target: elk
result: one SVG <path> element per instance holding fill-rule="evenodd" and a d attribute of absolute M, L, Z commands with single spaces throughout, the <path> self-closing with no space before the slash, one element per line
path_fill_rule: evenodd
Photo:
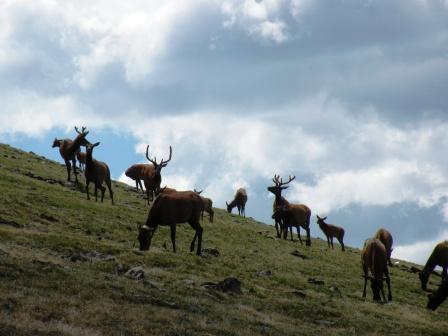
<path fill-rule="evenodd" d="M 162 178 L 161 177 L 161 172 L 162 168 L 166 167 L 170 161 L 172 157 L 172 148 L 170 145 L 170 151 L 168 160 L 161 159 L 161 160 L 158 164 L 156 157 L 153 159 L 150 158 L 148 153 L 149 151 L 149 144 L 146 149 L 146 157 L 148 161 L 152 163 L 152 165 L 148 165 L 144 172 L 143 179 L 147 195 L 147 201 L 149 205 L 149 196 L 151 193 L 151 200 L 153 200 L 155 195 L 156 197 L 160 191 L 160 186 Z"/>
<path fill-rule="evenodd" d="M 333 239 L 335 236 L 341 245 L 342 251 L 345 251 L 344 242 L 343 244 L 343 239 L 345 232 L 343 228 L 330 224 L 324 223 L 327 218 L 327 217 L 320 218 L 317 214 L 317 223 L 325 235 L 327 239 L 328 247 L 330 247 L 330 243 L 331 243 L 331 247 L 333 250 Z"/>
<path fill-rule="evenodd" d="M 135 164 L 131 166 L 125 171 L 125 175 L 131 179 L 136 181 L 136 189 L 138 193 L 139 187 L 140 185 L 140 189 L 144 192 L 144 190 L 141 182 L 144 178 L 145 172 L 148 168 L 151 165 L 147 164 Z"/>
<path fill-rule="evenodd" d="M 197 193 L 189 191 L 182 191 L 184 192 L 162 193 L 157 195 L 149 211 L 145 225 L 139 227 L 138 239 L 140 244 L 140 250 L 149 250 L 154 233 L 158 226 L 170 226 L 171 232 L 171 237 L 173 252 L 176 253 L 176 246 L 175 242 L 176 232 L 176 224 L 188 222 L 195 231 L 194 237 L 190 245 L 190 252 L 194 251 L 196 239 L 198 238 L 197 255 L 201 254 L 202 233 L 203 231 L 199 221 L 202 208 L 202 201 L 200 197 Z"/>
<path fill-rule="evenodd" d="M 99 188 L 101 191 L 101 202 L 103 202 L 106 187 L 103 187 L 103 183 L 105 182 L 108 188 L 112 204 L 114 204 L 113 196 L 113 192 L 111 186 L 111 179 L 110 172 L 109 168 L 106 163 L 93 159 L 93 149 L 101 143 L 98 142 L 94 144 L 88 144 L 86 147 L 86 165 L 85 169 L 86 187 L 87 199 L 90 200 L 89 190 L 89 186 L 90 182 L 94 183 L 95 189 L 95 199 L 97 202 L 97 189 Z"/>
<path fill-rule="evenodd" d="M 381 241 L 375 238 L 370 238 L 365 241 L 361 256 L 362 266 L 364 274 L 364 281 L 363 298 L 366 298 L 366 290 L 367 280 L 370 279 L 371 283 L 371 287 L 373 294 L 373 299 L 376 301 L 381 301 L 381 293 L 384 303 L 386 300 L 383 288 L 383 276 L 386 281 L 388 288 L 388 301 L 392 300 L 391 286 L 389 273 L 387 263 L 387 252 L 385 247 Z M 369 276 L 369 271 L 370 269 L 371 276 Z"/>
<path fill-rule="evenodd" d="M 204 212 L 207 212 L 209 215 L 209 222 L 213 222 L 214 212 L 212 206 L 213 208 L 213 201 L 209 198 L 201 196 L 200 196 L 203 203 L 203 208 L 201 217 L 203 221 L 204 216 Z M 193 191 L 199 195 L 202 193 L 202 189 L 201 191 L 197 191 L 195 188 Z"/>
<path fill-rule="evenodd" d="M 426 290 L 429 277 L 432 272 L 436 266 L 442 267 L 442 279 L 445 279 L 447 275 L 448 261 L 448 241 L 443 241 L 435 246 L 433 251 L 427 261 L 423 269 L 419 274 L 419 276 L 421 283 L 421 289 Z"/>
<path fill-rule="evenodd" d="M 374 237 L 378 239 L 382 242 L 386 249 L 387 253 L 387 257 L 389 266 L 393 266 L 390 259 L 393 248 L 392 247 L 393 243 L 393 239 L 391 234 L 390 233 L 390 232 L 383 228 L 380 228 L 376 233 Z"/>
<path fill-rule="evenodd" d="M 79 151 L 78 151 L 76 155 L 76 157 L 79 163 L 80 170 L 83 171 L 85 170 L 86 157 L 86 153 Z"/>
<path fill-rule="evenodd" d="M 273 213 L 275 213 L 278 208 L 284 206 L 288 206 L 289 202 L 283 197 L 281 195 L 281 191 L 288 188 L 287 184 L 288 184 L 295 179 L 295 175 L 294 177 L 289 176 L 289 180 L 287 182 L 283 182 L 279 175 L 274 175 L 273 181 L 275 185 L 266 189 L 275 195 L 275 199 L 273 203 Z M 283 230 L 283 224 L 281 218 L 277 218 L 278 216 L 273 217 L 278 238 L 280 238 Z"/>
<path fill-rule="evenodd" d="M 231 213 L 233 208 L 236 207 L 238 208 L 238 213 L 241 217 L 242 214 L 245 218 L 245 205 L 248 199 L 246 190 L 243 188 L 239 188 L 236 192 L 234 198 L 230 203 L 230 204 L 226 202 L 227 208 L 228 213 Z"/>
<path fill-rule="evenodd" d="M 76 156 L 79 151 L 81 146 L 85 146 L 91 143 L 85 138 L 90 131 L 86 131 L 86 127 L 82 127 L 81 133 L 76 126 L 74 130 L 78 133 L 77 137 L 73 140 L 67 139 L 59 139 L 55 138 L 53 143 L 52 148 L 58 147 L 60 155 L 64 159 L 67 171 L 67 181 L 71 181 L 71 168 L 73 165 L 73 171 L 75 178 L 76 183 L 78 183 L 77 173 L 76 166 Z"/>
<path fill-rule="evenodd" d="M 301 204 L 291 204 L 286 199 L 281 196 L 281 191 L 287 188 L 286 185 L 296 178 L 289 176 L 289 180 L 287 182 L 283 182 L 279 175 L 275 175 L 273 179 L 275 185 L 267 188 L 269 191 L 275 195 L 273 207 L 274 212 L 272 217 L 280 227 L 280 232 L 277 231 L 278 235 L 283 234 L 283 238 L 287 239 L 288 226 L 290 228 L 291 240 L 293 240 L 292 227 L 296 227 L 297 232 L 300 243 L 303 244 L 300 234 L 300 226 L 307 232 L 307 238 L 306 245 L 311 246 L 310 229 L 310 223 L 311 211 L 308 206 Z"/>
<path fill-rule="evenodd" d="M 432 310 L 436 310 L 439 305 L 444 302 L 446 298 L 448 295 L 448 279 L 445 279 L 434 293 L 428 295 L 428 299 L 427 308 Z"/>

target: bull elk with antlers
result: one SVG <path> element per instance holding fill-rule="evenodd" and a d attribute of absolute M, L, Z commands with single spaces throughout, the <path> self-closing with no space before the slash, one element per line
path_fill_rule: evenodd
<path fill-rule="evenodd" d="M 55 138 L 52 146 L 53 148 L 58 147 L 60 155 L 64 159 L 67 170 L 67 180 L 70 181 L 71 179 L 71 168 L 73 165 L 73 172 L 75 176 L 75 181 L 78 182 L 76 166 L 76 158 L 77 154 L 80 150 L 80 147 L 90 144 L 86 137 L 89 132 L 90 131 L 86 131 L 86 127 L 82 127 L 82 131 L 79 131 L 77 127 L 75 127 L 75 131 L 79 134 L 77 136 L 74 140 L 68 139 L 59 139 Z"/>
<path fill-rule="evenodd" d="M 228 213 L 232 213 L 231 212 L 234 207 L 237 207 L 239 215 L 243 215 L 245 218 L 245 205 L 247 202 L 248 198 L 246 190 L 243 188 L 239 188 L 236 193 L 233 200 L 229 203 L 226 202 L 227 208 Z"/>
<path fill-rule="evenodd" d="M 300 234 L 300 227 L 305 229 L 307 236 L 306 245 L 311 246 L 310 229 L 310 224 L 311 210 L 305 204 L 291 204 L 283 197 L 281 195 L 282 190 L 288 188 L 287 184 L 294 180 L 296 176 L 290 177 L 285 183 L 279 175 L 274 175 L 273 181 L 274 185 L 267 188 L 267 190 L 274 194 L 275 198 L 273 206 L 273 213 L 272 217 L 275 221 L 278 237 L 282 234 L 284 239 L 287 239 L 288 228 L 289 226 L 292 241 L 293 238 L 292 227 L 296 227 L 297 232 L 300 243 L 303 243 Z M 281 227 L 279 232 L 277 227 Z"/>
<path fill-rule="evenodd" d="M 170 226 L 173 251 L 176 252 L 176 246 L 175 242 L 176 232 L 176 224 L 188 222 L 195 231 L 195 235 L 190 245 L 190 252 L 194 251 L 196 239 L 198 238 L 197 255 L 201 254 L 202 233 L 203 231 L 199 221 L 203 206 L 201 198 L 197 193 L 190 191 L 182 191 L 184 192 L 161 193 L 157 195 L 149 211 L 145 225 L 139 227 L 139 233 L 138 238 L 140 245 L 140 250 L 149 250 L 154 232 L 159 225 L 164 226 Z"/>

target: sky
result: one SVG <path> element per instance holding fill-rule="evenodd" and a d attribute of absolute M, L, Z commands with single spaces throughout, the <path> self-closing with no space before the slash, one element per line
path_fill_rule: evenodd
<path fill-rule="evenodd" d="M 132 164 L 146 161 L 144 151 L 149 144 L 151 156 L 166 157 L 173 146 L 173 159 L 162 171 L 162 184 L 182 190 L 197 188 L 214 200 L 214 206 L 223 208 L 239 186 L 248 190 L 247 215 L 270 224 L 273 198 L 266 189 L 275 174 L 297 176 L 283 195 L 291 202 L 308 204 L 312 211 L 311 234 L 323 238 L 314 215 L 327 216 L 329 222 L 345 227 L 347 244 L 359 247 L 381 227 L 389 229 L 395 239 L 393 257 L 424 263 L 435 244 L 448 238 L 448 99 L 448 0 L 218 0 L 112 1 L 0 0 L 0 141 L 62 162 L 57 150 L 50 148 L 54 138 L 75 138 L 74 126 L 88 126 L 90 142 L 102 142 L 93 155 L 109 164 L 113 178 L 129 183 L 123 173 Z"/>

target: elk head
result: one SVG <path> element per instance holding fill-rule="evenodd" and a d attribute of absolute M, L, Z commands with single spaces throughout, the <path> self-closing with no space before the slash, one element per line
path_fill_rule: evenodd
<path fill-rule="evenodd" d="M 76 126 L 74 128 L 78 135 L 75 140 L 75 141 L 79 141 L 80 145 L 83 146 L 88 147 L 86 146 L 91 144 L 90 143 L 85 137 L 88 135 L 89 131 L 86 131 L 86 127 L 83 126 L 81 131 L 80 132 Z"/>
<path fill-rule="evenodd" d="M 95 147 L 101 144 L 99 143 L 101 142 L 96 142 L 98 143 L 92 144 L 90 143 L 86 144 L 86 156 L 91 158 L 92 156 L 94 146 Z"/>
<path fill-rule="evenodd" d="M 141 251 L 145 251 L 149 250 L 151 243 L 152 238 L 155 230 L 154 229 L 147 226 L 148 225 L 142 225 L 144 226 L 139 226 L 139 233 L 137 238 L 139 241 L 140 245 L 140 249 Z"/>
<path fill-rule="evenodd" d="M 281 197 L 281 191 L 289 187 L 286 185 L 288 184 L 295 179 L 295 176 L 292 176 L 292 178 L 290 174 L 288 181 L 285 182 L 284 183 L 282 178 L 280 178 L 280 175 L 274 175 L 274 178 L 272 179 L 274 183 L 274 186 L 270 186 L 266 189 L 275 195 L 277 197 Z"/>
<path fill-rule="evenodd" d="M 52 148 L 59 147 L 60 145 L 60 141 L 62 140 L 57 140 L 59 139 L 55 138 L 53 144 L 52 143 Z"/>
<path fill-rule="evenodd" d="M 317 220 L 317 224 L 321 225 L 322 224 L 326 224 L 325 221 L 327 218 L 328 217 L 324 217 L 322 218 L 317 215 L 316 214 Z"/>

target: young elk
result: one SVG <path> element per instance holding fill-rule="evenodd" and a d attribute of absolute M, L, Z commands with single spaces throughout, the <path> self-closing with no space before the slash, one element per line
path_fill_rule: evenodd
<path fill-rule="evenodd" d="M 386 249 L 387 253 L 387 257 L 389 266 L 393 266 L 390 259 L 393 248 L 392 247 L 393 243 L 393 239 L 391 234 L 390 233 L 390 232 L 383 228 L 380 228 L 376 233 L 374 237 L 378 239 L 382 242 Z"/>
<path fill-rule="evenodd" d="M 136 187 L 137 193 L 140 185 L 140 189 L 144 192 L 143 186 L 142 185 L 141 180 L 143 180 L 145 175 L 145 171 L 147 170 L 150 165 L 148 164 L 135 164 L 131 166 L 125 171 L 125 175 L 131 179 L 136 181 Z"/>
<path fill-rule="evenodd" d="M 79 151 L 78 151 L 76 155 L 77 161 L 78 159 L 80 169 L 81 171 L 85 171 L 86 155 L 86 153 Z"/>
<path fill-rule="evenodd" d="M 343 239 L 345 232 L 343 228 L 330 224 L 324 223 L 327 218 L 327 217 L 322 218 L 317 215 L 317 223 L 325 235 L 327 239 L 328 247 L 330 247 L 330 242 L 331 244 L 331 248 L 335 248 L 333 246 L 333 238 L 336 237 L 336 238 L 339 242 L 343 251 L 345 251 L 343 240 Z"/>
<path fill-rule="evenodd" d="M 95 189 L 95 199 L 97 202 L 97 189 L 99 188 L 101 191 L 101 202 L 103 202 L 106 187 L 103 187 L 103 183 L 105 182 L 108 188 L 112 204 L 114 204 L 112 188 L 111 187 L 111 179 L 110 172 L 109 168 L 106 163 L 93 159 L 93 149 L 101 143 L 99 142 L 94 144 L 90 144 L 86 146 L 86 170 L 85 168 L 86 187 L 87 199 L 90 200 L 89 190 L 89 186 L 90 182 L 94 183 Z"/>
<path fill-rule="evenodd" d="M 242 214 L 245 218 L 245 205 L 248 199 L 246 190 L 243 188 L 239 188 L 236 193 L 233 200 L 230 203 L 230 204 L 226 202 L 227 208 L 228 213 L 231 213 L 232 209 L 235 207 L 239 208 L 238 209 L 238 213 L 241 217 Z"/>
<path fill-rule="evenodd" d="M 383 277 L 385 278 L 388 288 L 388 301 L 392 300 L 391 286 L 387 262 L 387 253 L 386 249 L 381 241 L 375 238 L 366 239 L 361 255 L 362 266 L 364 274 L 364 281 L 363 298 L 366 298 L 366 290 L 367 280 L 371 279 L 371 286 L 374 300 L 381 301 L 380 292 L 385 303 L 386 300 L 383 288 Z M 371 276 L 369 276 L 369 271 L 370 269 Z"/>
<path fill-rule="evenodd" d="M 145 225 L 139 227 L 139 233 L 138 238 L 140 245 L 140 250 L 149 250 L 153 235 L 158 225 L 165 226 L 170 226 L 171 232 L 171 239 L 174 253 L 176 251 L 175 237 L 176 235 L 176 224 L 188 222 L 195 231 L 195 235 L 190 245 L 190 252 L 194 251 L 196 239 L 198 237 L 197 255 L 201 254 L 202 233 L 203 231 L 199 221 L 202 208 L 202 201 L 200 197 L 197 193 L 188 191 L 176 192 L 166 194 L 160 193 L 155 199 L 149 211 L 148 217 Z"/>
<path fill-rule="evenodd" d="M 432 272 L 436 266 L 442 267 L 442 279 L 445 279 L 447 275 L 448 261 L 448 241 L 443 241 L 435 246 L 435 247 L 423 269 L 419 274 L 419 276 L 421 283 L 421 289 L 426 290 L 429 277 Z"/>
<path fill-rule="evenodd" d="M 434 293 L 428 295 L 428 299 L 427 308 L 432 310 L 436 310 L 439 305 L 444 302 L 446 298 L 448 295 L 448 279 L 445 279 Z"/>
<path fill-rule="evenodd" d="M 79 151 L 81 146 L 85 146 L 91 143 L 85 138 L 90 131 L 86 131 L 86 127 L 82 127 L 81 133 L 76 126 L 75 129 L 78 135 L 74 140 L 66 139 L 59 139 L 55 138 L 52 147 L 54 148 L 58 146 L 61 157 L 64 159 L 67 171 L 67 180 L 71 182 L 71 168 L 73 165 L 73 171 L 75 176 L 75 180 L 78 184 L 77 172 L 76 167 L 76 156 Z"/>
<path fill-rule="evenodd" d="M 143 179 L 147 195 L 147 201 L 149 205 L 149 196 L 151 193 L 151 200 L 153 200 L 155 195 L 156 196 L 159 194 L 161 181 L 162 180 L 161 173 L 162 168 L 166 167 L 170 161 L 172 157 L 172 148 L 170 145 L 170 151 L 168 160 L 161 159 L 161 160 L 158 164 L 156 157 L 153 159 L 150 158 L 148 153 L 149 149 L 149 144 L 146 149 L 146 157 L 148 161 L 152 163 L 152 165 L 148 165 L 144 173 Z"/>
<path fill-rule="evenodd" d="M 266 189 L 275 195 L 275 199 L 273 203 L 273 214 L 281 207 L 289 205 L 289 202 L 283 197 L 281 195 L 281 191 L 288 188 L 287 184 L 288 184 L 295 179 L 295 175 L 294 177 L 289 176 L 289 180 L 287 182 L 283 182 L 279 175 L 274 175 L 273 181 L 275 185 Z M 277 234 L 277 237 L 280 238 L 283 230 L 284 229 L 283 224 L 281 218 L 277 216 L 273 216 L 274 221 Z"/>
<path fill-rule="evenodd" d="M 310 224 L 311 210 L 305 204 L 291 204 L 286 199 L 281 196 L 281 191 L 287 188 L 286 184 L 290 183 L 295 177 L 289 176 L 289 180 L 287 182 L 283 182 L 279 175 L 275 175 L 273 180 L 275 184 L 275 186 L 268 187 L 268 191 L 272 192 L 275 196 L 274 204 L 273 206 L 274 212 L 272 216 L 276 224 L 278 223 L 280 227 L 280 236 L 283 232 L 283 238 L 287 239 L 288 226 L 290 228 L 291 240 L 293 239 L 292 232 L 292 227 L 296 227 L 297 232 L 300 243 L 303 244 L 300 234 L 300 226 L 307 232 L 307 238 L 306 245 L 311 246 L 310 229 Z"/>

